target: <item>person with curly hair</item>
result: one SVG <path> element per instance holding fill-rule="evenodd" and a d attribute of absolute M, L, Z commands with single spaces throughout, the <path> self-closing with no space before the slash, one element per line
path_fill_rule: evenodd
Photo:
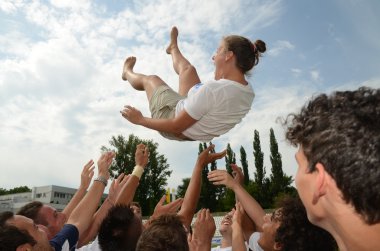
<path fill-rule="evenodd" d="M 238 182 L 225 170 L 213 170 L 208 175 L 208 179 L 215 185 L 224 185 L 233 190 L 238 201 L 237 208 L 233 217 L 232 229 L 233 233 L 232 247 L 235 251 L 237 245 L 240 249 L 244 249 L 244 238 L 248 241 L 250 249 L 254 251 L 267 251 L 278 250 L 285 251 L 289 250 L 296 251 L 318 251 L 322 250 L 327 251 L 336 251 L 336 243 L 331 235 L 325 230 L 310 223 L 307 217 L 306 211 L 300 199 L 294 198 L 286 198 L 278 205 L 279 207 L 271 214 L 266 214 L 258 202 L 246 191 L 242 185 Z M 244 223 L 240 220 L 245 211 L 255 224 L 256 232 L 244 237 Z M 242 172 L 236 165 L 232 165 L 233 172 Z"/>
<path fill-rule="evenodd" d="M 380 99 L 380 89 L 362 87 L 353 91 L 337 91 L 330 95 L 320 94 L 309 101 L 298 114 L 290 114 L 283 124 L 287 126 L 286 137 L 290 143 L 298 148 L 296 155 L 298 166 L 295 181 L 299 195 L 306 208 L 308 217 L 312 223 L 325 229 L 333 235 L 336 240 L 341 251 L 350 250 L 380 250 Z"/>
<path fill-rule="evenodd" d="M 179 87 L 178 92 L 173 90 L 159 77 L 155 75 L 146 75 L 134 72 L 134 68 L 136 61 L 136 57 L 128 57 L 125 61 L 122 75 L 122 79 L 128 81 L 135 90 L 145 91 L 148 99 L 152 118 L 144 117 L 140 111 L 127 104 L 121 112 L 122 116 L 132 123 L 156 130 L 163 136 L 168 139 L 182 141 L 190 141 L 197 140 L 206 142 L 226 133 L 242 120 L 251 108 L 254 97 L 254 91 L 245 76 L 259 63 L 259 58 L 266 50 L 266 44 L 261 40 L 252 41 L 245 37 L 234 35 L 224 37 L 212 59 L 215 66 L 215 79 L 207 82 L 201 82 L 195 67 L 185 58 L 179 49 L 177 41 L 178 35 L 178 29 L 173 27 L 170 34 L 170 43 L 166 51 L 172 57 L 173 67 L 179 78 Z"/>

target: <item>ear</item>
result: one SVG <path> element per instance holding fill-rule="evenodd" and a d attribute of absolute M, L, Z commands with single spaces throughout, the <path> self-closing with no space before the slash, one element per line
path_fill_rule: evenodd
<path fill-rule="evenodd" d="M 275 242 L 274 245 L 274 250 L 282 250 L 283 245 L 281 243 L 277 242 Z"/>
<path fill-rule="evenodd" d="M 317 203 L 320 198 L 326 194 L 327 186 L 327 176 L 326 178 L 327 173 L 326 172 L 323 164 L 319 163 L 317 163 L 315 167 L 317 169 L 313 172 L 315 172 L 316 178 L 315 186 L 313 195 L 313 199 L 312 203 L 315 204 Z"/>
<path fill-rule="evenodd" d="M 227 51 L 225 54 L 225 61 L 227 61 L 231 59 L 232 59 L 232 58 L 234 54 L 232 51 Z"/>
<path fill-rule="evenodd" d="M 27 243 L 25 244 L 19 245 L 16 249 L 16 251 L 31 251 L 32 249 L 32 248 L 31 244 Z"/>

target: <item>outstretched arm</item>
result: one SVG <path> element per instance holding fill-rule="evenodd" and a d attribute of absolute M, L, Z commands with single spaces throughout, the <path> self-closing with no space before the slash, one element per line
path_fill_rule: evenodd
<path fill-rule="evenodd" d="M 67 223 L 74 225 L 77 227 L 80 237 L 89 226 L 93 217 L 105 188 L 105 184 L 101 181 L 95 180 L 87 193 L 77 206 L 73 211 Z M 109 173 L 108 169 L 111 164 L 115 154 L 112 152 L 107 152 L 102 154 L 102 155 L 98 161 L 98 177 L 104 180 L 109 180 Z"/>
<path fill-rule="evenodd" d="M 139 183 L 142 174 L 145 169 L 148 162 L 149 156 L 149 151 L 148 147 L 143 144 L 139 144 L 136 149 L 135 156 L 135 161 L 136 165 L 133 171 L 128 180 L 122 188 L 120 193 L 119 194 L 116 199 L 116 204 L 120 204 L 127 205 L 132 201 Z"/>
<path fill-rule="evenodd" d="M 235 206 L 236 206 L 236 211 L 235 209 L 232 221 L 232 250 L 241 251 L 245 251 L 246 249 L 245 243 L 244 241 L 244 237 L 242 225 L 244 211 L 240 203 L 241 202 L 237 202 Z"/>
<path fill-rule="evenodd" d="M 93 160 L 90 160 L 84 167 L 81 174 L 81 181 L 80 185 L 78 189 L 68 204 L 64 209 L 62 213 L 65 214 L 67 219 L 69 218 L 73 210 L 79 203 L 83 198 L 84 197 L 91 182 L 92 178 L 94 174 L 94 168 L 95 168 Z"/>
<path fill-rule="evenodd" d="M 171 133 L 175 135 L 181 134 L 185 130 L 194 124 L 197 120 L 193 119 L 185 110 L 181 111 L 176 117 L 169 119 L 156 119 L 152 118 L 144 117 L 140 111 L 132 106 L 126 105 L 121 112 L 122 116 L 129 121 L 134 124 L 141 125 L 148 128 L 163 132 Z"/>
<path fill-rule="evenodd" d="M 201 209 L 198 213 L 194 226 L 193 233 L 188 235 L 188 243 L 190 251 L 210 251 L 211 247 L 212 238 L 214 234 L 216 229 L 215 222 L 213 217 L 210 213 L 209 209 Z"/>
<path fill-rule="evenodd" d="M 252 233 L 256 231 L 256 226 L 254 222 L 252 220 L 246 213 L 242 207 L 241 204 L 239 204 L 242 209 L 244 212 L 241 218 L 241 225 L 244 235 L 245 240 L 248 241 Z M 232 171 L 232 175 L 234 178 L 234 180 L 242 186 L 244 185 L 244 175 L 242 169 L 235 164 L 231 164 Z M 239 202 L 237 196 L 235 195 L 236 204 L 237 203 Z"/>
<path fill-rule="evenodd" d="M 213 170 L 208 175 L 208 179 L 215 185 L 224 185 L 233 190 L 238 200 L 241 204 L 248 215 L 254 222 L 256 226 L 257 231 L 262 231 L 262 226 L 264 222 L 263 218 L 265 214 L 264 210 L 258 202 L 244 189 L 242 185 L 232 178 L 227 171 L 223 170 Z M 231 167 L 234 169 L 234 166 Z"/>
<path fill-rule="evenodd" d="M 202 178 L 202 171 L 205 166 L 210 163 L 225 156 L 226 150 L 219 153 L 214 153 L 210 152 L 214 149 L 214 145 L 211 145 L 207 148 L 199 155 L 194 168 L 191 179 L 185 194 L 183 203 L 178 215 L 180 215 L 182 219 L 185 226 L 187 227 L 190 225 L 197 206 L 200 194 Z"/>
<path fill-rule="evenodd" d="M 110 187 L 108 196 L 101 206 L 94 215 L 92 222 L 90 226 L 80 237 L 77 247 L 81 247 L 85 245 L 95 238 L 98 233 L 101 224 L 104 219 L 107 215 L 109 210 L 115 205 L 116 198 L 120 192 L 121 189 L 127 181 L 129 177 L 122 173 L 118 178 L 113 180 Z"/>
<path fill-rule="evenodd" d="M 181 206 L 183 201 L 182 197 L 175 200 L 165 205 L 164 204 L 166 197 L 166 195 L 163 195 L 162 197 L 155 207 L 154 211 L 149 220 L 144 223 L 144 228 L 148 228 L 152 220 L 153 220 L 159 217 L 164 214 L 167 214 L 176 213 Z"/>

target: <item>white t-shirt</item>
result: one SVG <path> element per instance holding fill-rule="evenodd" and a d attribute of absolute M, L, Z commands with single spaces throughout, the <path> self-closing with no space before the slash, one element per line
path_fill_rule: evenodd
<path fill-rule="evenodd" d="M 222 248 L 219 246 L 216 247 L 212 248 L 211 247 L 211 251 L 232 251 L 232 247 L 230 246 L 231 247 Z"/>
<path fill-rule="evenodd" d="M 101 251 L 100 245 L 99 245 L 98 241 L 98 237 L 96 237 L 96 239 L 91 243 L 87 245 L 83 246 L 80 248 L 76 249 L 76 251 Z"/>
<path fill-rule="evenodd" d="M 255 232 L 250 236 L 249 241 L 249 248 L 253 251 L 265 251 L 259 246 L 258 241 L 260 237 L 260 232 Z"/>
<path fill-rule="evenodd" d="M 212 248 L 211 247 L 211 251 L 232 251 L 232 246 L 223 248 L 219 246 L 216 247 Z M 248 247 L 246 242 L 245 241 L 246 249 L 247 251 L 248 249 Z"/>
<path fill-rule="evenodd" d="M 254 97 L 254 93 L 250 84 L 246 85 L 243 85 L 234 81 L 223 79 L 206 82 L 205 84 L 198 84 L 194 86 L 189 90 L 187 98 L 179 101 L 176 107 L 176 115 L 184 109 L 185 109 L 188 114 L 198 122 L 181 133 L 184 135 L 192 139 L 206 142 L 210 141 L 214 138 L 226 133 L 242 120 L 251 108 Z"/>

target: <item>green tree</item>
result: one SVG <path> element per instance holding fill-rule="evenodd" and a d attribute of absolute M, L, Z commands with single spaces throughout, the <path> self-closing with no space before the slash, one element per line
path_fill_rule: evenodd
<path fill-rule="evenodd" d="M 248 188 L 248 190 L 252 196 L 256 199 L 263 208 L 271 208 L 273 200 L 269 191 L 270 180 L 265 177 L 266 171 L 264 164 L 264 154 L 261 149 L 260 135 L 258 131 L 254 130 L 253 153 L 255 164 L 254 180 Z"/>
<path fill-rule="evenodd" d="M 225 157 L 226 169 L 230 175 L 231 173 L 232 175 L 232 169 L 230 165 L 231 164 L 236 164 L 236 156 L 232 149 L 231 148 L 230 144 L 228 142 L 227 149 L 227 153 Z"/>
<path fill-rule="evenodd" d="M 31 189 L 29 187 L 25 186 L 21 186 L 13 188 L 12 188 L 8 190 L 3 188 L 0 188 L 0 195 L 12 194 L 28 192 L 31 192 Z"/>
<path fill-rule="evenodd" d="M 243 146 L 241 146 L 240 151 L 240 155 L 241 159 L 240 159 L 243 171 L 244 177 L 244 185 L 246 185 L 246 187 L 249 183 L 249 177 L 248 166 L 247 155 L 245 150 Z"/>
<path fill-rule="evenodd" d="M 263 164 L 264 157 L 264 153 L 261 150 L 261 145 L 259 132 L 256 130 L 254 130 L 253 152 L 255 163 L 256 172 L 254 174 L 254 180 L 257 185 L 261 190 L 263 188 L 264 178 L 266 173 L 265 168 Z"/>
<path fill-rule="evenodd" d="M 10 194 L 21 193 L 27 192 L 31 192 L 31 189 L 29 187 L 25 186 L 20 186 L 18 187 L 17 187 L 10 189 L 8 193 Z"/>
<path fill-rule="evenodd" d="M 216 163 L 216 161 L 215 161 L 208 165 L 205 165 L 202 171 L 202 177 L 201 192 L 198 205 L 198 209 L 201 208 L 208 208 L 212 211 L 214 211 L 217 207 L 217 201 L 216 197 L 217 191 L 217 187 L 210 183 L 207 178 L 209 171 L 214 170 L 217 168 Z M 199 150 L 198 155 L 205 149 L 207 148 L 207 144 L 203 142 L 203 146 L 200 142 L 199 146 Z M 215 150 L 211 151 L 215 153 Z M 209 170 L 209 166 L 210 164 L 210 168 Z M 211 141 L 210 144 L 211 146 Z"/>
<path fill-rule="evenodd" d="M 120 135 L 116 137 L 113 136 L 109 142 L 110 147 L 102 146 L 101 151 L 108 151 L 112 150 L 116 152 L 115 159 L 111 166 L 110 171 L 111 177 L 115 178 L 122 173 L 126 173 L 128 174 L 132 172 L 135 165 L 135 160 L 134 158 L 137 145 L 142 143 L 149 147 L 149 162 L 140 180 L 139 186 L 136 192 L 134 200 L 139 202 L 142 208 L 143 215 L 151 215 L 157 202 L 165 194 L 167 182 L 167 178 L 171 175 L 172 170 L 169 170 L 169 166 L 165 157 L 157 152 L 158 144 L 150 140 L 142 140 L 132 134 L 127 139 Z"/>
<path fill-rule="evenodd" d="M 274 134 L 272 127 L 270 130 L 270 153 L 271 151 L 270 160 L 272 165 L 270 179 L 270 190 L 273 200 L 278 196 L 285 194 L 292 193 L 293 189 L 291 185 L 292 181 L 292 177 L 284 174 L 282 167 L 282 162 L 281 155 L 278 150 L 278 144 Z"/>
<path fill-rule="evenodd" d="M 184 198 L 185 194 L 186 191 L 189 185 L 190 179 L 191 178 L 183 178 L 182 180 L 182 184 L 177 187 L 177 197 Z"/>

